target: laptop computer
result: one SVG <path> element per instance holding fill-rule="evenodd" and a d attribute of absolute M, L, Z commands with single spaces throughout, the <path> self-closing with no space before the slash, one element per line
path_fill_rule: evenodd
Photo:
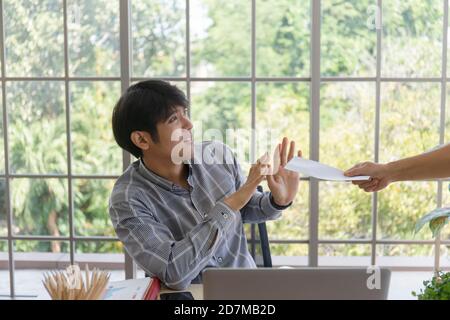
<path fill-rule="evenodd" d="M 389 269 L 385 268 L 370 269 L 363 267 L 349 267 L 333 268 L 329 267 L 309 268 L 262 268 L 254 269 L 232 268 L 208 268 L 203 273 L 203 291 L 205 300 L 324 300 L 387 300 L 391 274 Z"/>

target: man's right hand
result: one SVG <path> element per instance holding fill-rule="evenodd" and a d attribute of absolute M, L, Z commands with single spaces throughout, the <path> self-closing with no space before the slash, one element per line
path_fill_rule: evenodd
<path fill-rule="evenodd" d="M 224 199 L 224 203 L 228 205 L 233 211 L 238 211 L 244 207 L 249 201 L 256 190 L 257 186 L 264 180 L 266 176 L 270 171 L 270 164 L 268 164 L 268 154 L 266 154 L 257 161 L 257 163 L 251 166 L 246 182 L 234 193 Z"/>
<path fill-rule="evenodd" d="M 375 192 L 385 188 L 392 182 L 394 181 L 392 177 L 389 172 L 389 168 L 387 164 L 379 164 L 371 162 L 365 162 L 356 165 L 350 169 L 345 172 L 344 171 L 344 175 L 349 177 L 363 175 L 371 177 L 369 181 L 352 181 L 353 184 L 358 185 L 362 189 L 367 192 Z"/>

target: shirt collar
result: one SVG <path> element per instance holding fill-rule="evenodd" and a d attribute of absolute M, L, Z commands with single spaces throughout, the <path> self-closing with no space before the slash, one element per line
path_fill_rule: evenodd
<path fill-rule="evenodd" d="M 142 175 L 145 178 L 149 180 L 155 184 L 167 190 L 172 192 L 176 191 L 185 190 L 184 188 L 175 184 L 171 181 L 158 175 L 146 167 L 142 159 L 139 159 L 139 171 Z M 189 171 L 188 172 L 188 182 L 189 184 L 191 180 L 190 178 L 192 174 L 192 165 L 190 161 L 187 162 Z"/>

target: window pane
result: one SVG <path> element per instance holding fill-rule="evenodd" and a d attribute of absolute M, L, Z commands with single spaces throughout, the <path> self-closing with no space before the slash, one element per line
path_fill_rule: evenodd
<path fill-rule="evenodd" d="M 186 46 L 186 24 L 185 1 L 171 0 L 131 0 L 131 7 L 132 49 L 133 67 L 132 65 L 133 76 L 181 76 L 185 75 Z M 191 24 L 197 22 L 192 18 Z"/>
<path fill-rule="evenodd" d="M 450 90 L 447 86 L 447 95 L 446 102 L 447 106 L 446 111 L 446 118 L 444 130 L 445 130 L 445 135 L 444 144 L 446 144 L 450 143 L 450 111 L 449 113 L 450 108 L 448 107 L 450 104 Z M 446 207 L 450 207 L 450 181 L 445 181 L 447 182 L 443 182 L 443 201 L 442 206 Z M 448 226 L 442 230 L 441 234 L 441 238 L 444 239 L 449 239 L 450 241 L 450 227 Z"/>
<path fill-rule="evenodd" d="M 345 170 L 359 162 L 373 159 L 373 146 L 375 115 L 375 88 L 373 83 L 359 82 L 348 82 L 343 83 L 326 83 L 321 86 L 320 147 L 320 160 L 324 163 Z M 320 182 L 319 209 L 320 214 L 319 225 L 319 237 L 326 239 L 354 239 L 369 238 L 371 233 L 371 196 L 348 183 Z"/>
<path fill-rule="evenodd" d="M 5 162 L 4 147 L 4 141 L 3 136 L 4 138 L 3 113 L 3 107 L 2 88 L 2 84 L 0 81 L 0 174 L 5 172 L 5 165 L 4 160 Z"/>
<path fill-rule="evenodd" d="M 193 132 L 195 141 L 218 140 L 226 144 L 236 152 L 244 174 L 248 173 L 250 157 L 249 159 L 251 129 L 251 96 L 250 85 L 246 83 L 210 82 L 194 82 L 191 88 L 191 116 L 194 126 Z"/>
<path fill-rule="evenodd" d="M 190 27 L 191 35 L 191 50 L 192 74 L 197 77 L 218 76 L 249 76 L 251 67 L 251 1 L 229 0 L 214 1 L 210 0 L 192 0 L 190 3 L 190 11 L 191 23 Z"/>
<path fill-rule="evenodd" d="M 288 240 L 305 240 L 309 238 L 309 182 L 300 182 L 298 193 L 293 203 L 288 209 L 284 210 L 282 215 L 279 219 L 272 221 L 268 221 L 266 222 L 269 239 Z M 262 184 L 264 191 L 270 191 L 265 180 Z M 286 247 L 287 252 L 292 252 Z"/>
<path fill-rule="evenodd" d="M 450 24 L 448 24 L 447 27 L 447 78 L 449 74 L 450 76 L 450 63 L 448 59 L 450 50 L 450 40 L 449 42 L 450 36 Z M 450 11 L 449 12 L 450 14 Z"/>
<path fill-rule="evenodd" d="M 434 245 L 377 245 L 377 265 L 382 266 L 403 266 L 426 267 L 434 267 Z"/>
<path fill-rule="evenodd" d="M 450 207 L 450 182 L 448 181 L 444 181 L 443 184 L 443 201 L 442 206 L 445 207 Z"/>
<path fill-rule="evenodd" d="M 6 59 L 6 66 L 8 76 L 59 76 L 63 75 L 64 67 L 64 47 L 63 43 L 64 39 L 63 16 L 63 1 L 59 0 L 6 0 L 4 3 L 4 12 Z"/>
<path fill-rule="evenodd" d="M 118 76 L 120 68 L 119 24 L 119 1 L 97 0 L 98 1 L 82 0 L 68 0 L 68 35 L 70 66 L 70 71 L 72 75 L 83 76 Z"/>
<path fill-rule="evenodd" d="M 77 235 L 88 236 L 111 236 L 115 237 L 116 235 L 111 222 L 109 214 L 108 201 L 115 181 L 113 180 L 100 179 L 94 180 L 82 180 L 76 179 L 74 182 L 74 202 L 75 224 L 75 230 Z"/>
<path fill-rule="evenodd" d="M 64 95 L 64 84 L 60 82 L 8 82 L 6 88 L 9 123 L 8 127 L 10 143 L 9 152 L 11 171 L 15 173 L 32 173 L 36 174 L 51 173 L 62 173 L 67 172 L 67 148 L 66 125 Z"/>
<path fill-rule="evenodd" d="M 245 224 L 243 225 L 245 234 L 248 241 L 252 240 L 251 239 L 251 224 Z M 248 243 L 249 251 L 250 249 L 250 245 L 252 244 Z"/>
<path fill-rule="evenodd" d="M 80 263 L 82 262 L 82 258 L 89 258 L 89 254 L 93 254 L 95 255 L 91 255 L 93 262 L 105 262 L 109 259 L 103 260 L 102 256 L 106 258 L 112 258 L 111 261 L 115 263 L 124 263 L 123 246 L 122 242 L 118 241 L 91 241 L 77 240 L 75 247 L 76 251 L 75 260 Z M 98 254 L 97 257 L 95 254 Z M 91 266 L 91 264 L 88 265 Z"/>
<path fill-rule="evenodd" d="M 48 179 L 32 179 L 18 178 L 11 180 L 12 205 L 13 215 L 13 233 L 21 235 L 37 235 L 64 236 L 69 234 L 68 213 L 68 204 L 67 181 L 63 179 L 50 178 Z"/>
<path fill-rule="evenodd" d="M 378 238 L 383 239 L 399 239 L 414 240 L 423 239 L 428 240 L 432 239 L 431 233 L 426 227 L 414 236 L 414 231 L 415 225 L 419 218 L 436 208 L 436 200 L 437 182 L 403 182 L 390 185 L 387 189 L 379 193 L 378 200 Z"/>
<path fill-rule="evenodd" d="M 361 82 L 347 82 L 343 83 L 326 83 L 321 86 L 320 139 L 320 160 L 324 163 L 334 166 L 343 170 L 350 168 L 357 162 L 373 159 L 374 142 L 375 106 L 375 86 L 373 83 Z"/>
<path fill-rule="evenodd" d="M 308 244 L 300 243 L 274 243 L 275 239 L 280 240 L 280 239 L 285 240 L 306 240 L 306 236 L 304 239 L 299 239 L 299 233 L 303 234 L 304 230 L 298 231 L 298 226 L 294 226 L 297 232 L 294 231 L 295 234 L 290 237 L 286 237 L 286 239 L 281 239 L 284 237 L 279 237 L 273 232 L 274 228 L 270 227 L 280 219 L 275 221 L 270 221 L 267 225 L 269 240 L 270 250 L 272 258 L 272 262 L 274 266 L 308 266 Z M 255 258 L 258 266 L 262 266 L 263 264 L 262 254 L 259 236 L 258 226 L 254 224 L 255 228 Z M 244 228 L 248 242 L 247 245 L 250 251 L 251 249 L 251 238 L 250 227 L 253 224 L 244 224 Z M 287 216 L 292 216 L 292 213 L 288 214 L 288 208 L 281 219 L 284 220 L 286 225 L 290 224 L 292 220 L 286 223 Z M 302 201 L 299 195 L 296 201 Z M 299 221 L 294 224 L 300 225 Z M 308 228 L 306 224 L 306 233 Z"/>
<path fill-rule="evenodd" d="M 445 133 L 445 139 L 444 143 L 450 143 L 450 87 L 447 87 L 446 108 L 446 114 L 445 129 L 444 127 Z"/>
<path fill-rule="evenodd" d="M 328 76 L 375 76 L 376 64 L 376 1 L 372 0 L 347 0 L 343 1 L 333 0 L 322 1 L 321 51 L 321 66 L 322 74 Z"/>
<path fill-rule="evenodd" d="M 7 241 L 0 241 L 0 298 L 1 300 L 1 296 L 9 296 L 10 294 L 10 283 L 9 278 L 10 280 L 9 271 L 9 262 L 8 249 L 8 245 Z"/>
<path fill-rule="evenodd" d="M 437 145 L 439 141 L 440 95 L 440 85 L 425 83 L 383 83 L 381 88 L 382 100 L 380 147 L 380 162 L 386 162 L 414 155 L 428 150 Z M 412 239 L 415 223 L 422 216 L 436 207 L 436 183 L 422 182 L 411 182 L 409 183 L 398 183 L 391 186 L 386 190 L 380 193 L 378 209 L 379 213 L 378 226 L 380 230 L 379 238 Z M 430 235 L 425 232 L 421 232 L 414 238 L 419 239 L 430 239 Z"/>
<path fill-rule="evenodd" d="M 371 246 L 367 244 L 319 244 L 319 266 L 367 266 L 371 264 Z"/>
<path fill-rule="evenodd" d="M 76 174 L 120 174 L 122 171 L 122 152 L 120 148 L 116 143 L 114 139 L 111 127 L 111 120 L 112 110 L 120 95 L 120 83 L 107 81 L 103 82 L 72 82 L 70 89 L 71 116 L 72 126 L 73 169 Z"/>
<path fill-rule="evenodd" d="M 256 76 L 301 76 L 305 77 L 309 76 L 310 56 L 310 1 L 295 1 L 285 0 L 281 1 L 264 0 L 256 2 Z"/>
<path fill-rule="evenodd" d="M 350 183 L 344 182 L 319 182 L 319 239 L 367 239 L 371 237 L 372 228 L 371 227 L 372 216 L 371 209 L 371 195 L 363 192 Z"/>
<path fill-rule="evenodd" d="M 271 243 L 270 247 L 272 259 L 272 263 L 276 266 L 308 266 L 308 244 L 277 244 Z M 260 262 L 260 265 L 262 265 L 262 254 L 259 249 L 257 252 L 257 262 Z M 261 259 L 261 261 L 258 260 Z"/>
<path fill-rule="evenodd" d="M 42 282 L 44 278 L 44 274 L 56 269 L 63 270 L 68 267 L 70 263 L 69 246 L 69 242 L 65 241 L 33 241 L 17 240 L 14 243 L 15 256 L 14 254 L 15 266 L 15 282 L 16 294 L 22 295 L 26 298 L 48 299 L 50 298 Z"/>
<path fill-rule="evenodd" d="M 284 135 L 297 142 L 296 143 L 296 148 L 301 149 L 304 157 L 309 157 L 309 83 L 277 83 L 257 83 L 256 92 L 257 92 L 256 115 L 256 144 L 257 156 L 262 155 L 265 151 L 269 151 L 272 155 L 274 148 L 281 140 Z M 276 221 L 272 221 L 267 224 L 269 237 L 272 239 L 290 239 L 303 240 L 308 238 L 309 218 L 309 184 L 304 182 L 300 183 L 298 194 L 292 206 L 284 212 L 282 218 Z M 292 252 L 288 245 L 283 245 L 279 247 Z M 269 190 L 266 183 L 263 182 L 264 190 Z M 269 136 L 271 141 L 266 142 Z M 289 113 L 289 117 L 285 116 Z M 269 150 L 263 148 L 269 148 Z"/>
<path fill-rule="evenodd" d="M 428 150 L 438 145 L 439 141 L 440 113 L 440 85 L 428 83 L 381 83 L 381 117 L 380 140 L 380 162 L 386 162 L 414 155 Z"/>
<path fill-rule="evenodd" d="M 441 267 L 450 267 L 450 246 L 448 245 L 442 245 L 440 249 L 440 263 Z"/>
<path fill-rule="evenodd" d="M 256 92 L 257 90 L 256 123 L 257 133 L 263 133 L 269 129 L 277 144 L 284 135 L 297 142 L 296 147 L 302 150 L 303 157 L 309 158 L 309 146 L 310 114 L 309 110 L 310 100 L 309 95 L 310 87 L 308 83 L 257 83 Z"/>
<path fill-rule="evenodd" d="M 388 0 L 383 2 L 383 30 L 382 53 L 382 75 L 385 76 L 420 77 L 418 76 L 428 77 L 432 76 L 439 77 L 441 73 L 442 55 L 443 13 L 443 1 L 405 0 Z"/>
<path fill-rule="evenodd" d="M 95 267 L 110 273 L 110 281 L 120 281 L 125 280 L 125 268 L 123 248 L 122 243 L 118 241 L 77 241 L 75 244 L 75 261 L 83 271 L 88 264 L 90 271 Z"/>
<path fill-rule="evenodd" d="M 170 81 L 171 84 L 174 85 L 181 90 L 182 90 L 186 97 L 187 97 L 187 86 L 186 82 L 182 81 Z"/>
<path fill-rule="evenodd" d="M 7 219 L 6 200 L 6 183 L 5 179 L 0 179 L 0 236 L 6 236 L 8 233 Z"/>
<path fill-rule="evenodd" d="M 450 207 L 450 182 L 448 181 L 444 182 L 443 183 L 442 191 L 443 193 L 442 207 Z M 448 225 L 442 229 L 441 234 L 441 239 L 450 240 L 450 226 Z"/>

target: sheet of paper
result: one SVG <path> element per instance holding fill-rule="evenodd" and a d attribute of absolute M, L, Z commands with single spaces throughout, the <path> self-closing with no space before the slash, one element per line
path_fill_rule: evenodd
<path fill-rule="evenodd" d="M 286 164 L 285 169 L 298 172 L 308 176 L 323 180 L 340 181 L 346 181 L 369 180 L 371 176 L 362 176 L 348 177 L 344 176 L 343 171 L 327 165 L 319 163 L 319 162 L 298 157 L 295 157 Z"/>

